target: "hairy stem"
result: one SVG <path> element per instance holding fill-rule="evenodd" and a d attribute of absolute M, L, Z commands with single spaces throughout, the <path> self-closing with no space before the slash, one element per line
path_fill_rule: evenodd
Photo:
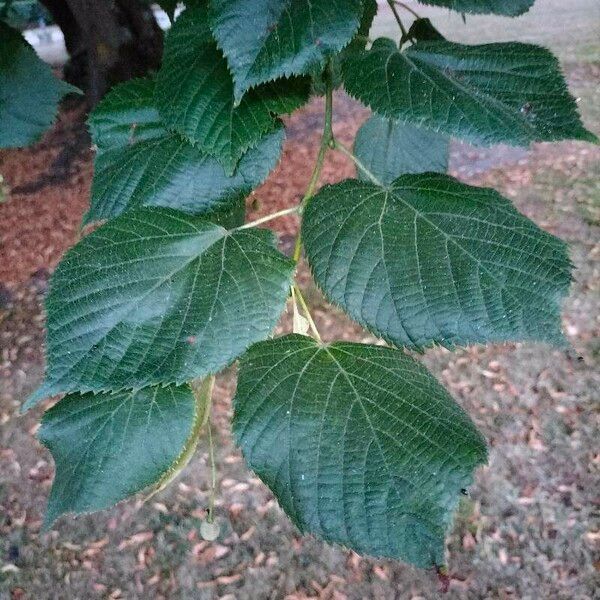
<path fill-rule="evenodd" d="M 340 151 L 352 160 L 358 169 L 364 173 L 371 181 L 377 185 L 384 187 L 384 184 L 362 163 L 353 153 L 353 152 L 340 142 L 334 139 L 334 149 Z"/>

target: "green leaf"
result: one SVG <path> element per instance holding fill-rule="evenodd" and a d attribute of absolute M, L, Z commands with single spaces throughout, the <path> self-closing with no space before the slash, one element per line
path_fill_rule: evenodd
<path fill-rule="evenodd" d="M 305 0 L 214 0 L 211 4 L 211 28 L 219 46 L 223 51 L 234 79 L 234 96 L 238 103 L 249 89 L 278 78 L 309 73 L 315 66 L 324 64 L 327 57 L 337 53 L 348 44 L 358 28 L 363 8 L 360 0 L 314 0 L 307 6 Z"/>
<path fill-rule="evenodd" d="M 129 211 L 110 221 L 86 237 L 67 253 L 53 275 L 47 302 L 47 370 L 45 383 L 28 401 L 26 409 L 44 396 L 73 391 L 114 391 L 161 383 L 179 383 L 218 372 L 245 351 L 249 345 L 268 336 L 284 308 L 295 264 L 276 250 L 274 236 L 268 230 L 252 229 L 228 231 L 210 221 L 168 209 L 146 208 Z"/>
<path fill-rule="evenodd" d="M 207 13 L 201 9 L 187 9 L 176 21 L 166 39 L 162 68 L 157 75 L 155 94 L 155 102 L 166 125 L 181 134 L 205 152 L 214 155 L 223 165 L 227 174 L 231 175 L 242 155 L 250 148 L 254 147 L 265 134 L 278 128 L 282 124 L 272 115 L 290 113 L 307 101 L 311 82 L 306 78 L 296 78 L 277 81 L 257 88 L 243 98 L 239 105 L 234 105 L 233 84 L 226 61 L 211 35 L 207 22 Z"/>
<path fill-rule="evenodd" d="M 101 155 L 106 151 L 123 150 L 140 142 L 165 138 L 168 133 L 154 104 L 154 81 L 150 79 L 134 79 L 124 83 L 114 86 L 91 113 L 88 122 L 92 140 L 96 147 L 97 155 Z"/>
<path fill-rule="evenodd" d="M 52 123 L 56 114 L 59 100 L 67 93 L 78 92 L 76 88 L 54 77 L 49 66 L 40 60 L 33 49 L 19 32 L 0 21 L 0 147 L 21 147 L 35 142 Z"/>
<path fill-rule="evenodd" d="M 387 187 L 351 180 L 323 188 L 311 201 L 305 210 L 302 233 L 308 260 L 316 280 L 330 301 L 340 306 L 353 318 L 373 332 L 395 345 L 421 348 L 435 343 L 447 346 L 516 340 L 533 340 L 564 344 L 560 326 L 560 303 L 569 290 L 571 266 L 565 244 L 516 211 L 509 202 L 492 189 L 470 187 L 448 176 L 439 174 L 402 175 Z"/>
<path fill-rule="evenodd" d="M 139 206 L 160 206 L 173 208 L 194 214 L 201 214 L 230 207 L 240 199 L 245 197 L 266 178 L 279 159 L 283 140 L 283 129 L 279 128 L 263 137 L 258 144 L 244 155 L 232 176 L 227 176 L 223 168 L 216 159 L 193 146 L 178 135 L 169 132 L 165 129 L 153 104 L 154 84 L 149 80 L 133 80 L 115 87 L 91 115 L 89 122 L 93 139 L 98 148 L 95 164 L 90 210 L 84 218 L 84 223 L 111 218 L 129 208 Z"/>
<path fill-rule="evenodd" d="M 147 387 L 140 390 L 93 394 L 69 394 L 45 413 L 38 436 L 41 442 L 50 450 L 56 464 L 56 473 L 49 499 L 44 526 L 49 527 L 60 515 L 69 512 L 82 513 L 104 509 L 143 489 L 156 484 L 171 468 L 187 444 L 197 437 L 196 425 L 202 421 L 203 406 L 197 406 L 190 388 L 186 386 Z"/>
<path fill-rule="evenodd" d="M 354 147 L 355 156 L 378 178 L 385 184 L 390 183 L 400 175 L 405 173 L 446 172 L 448 167 L 449 141 L 447 137 L 436 132 L 403 124 L 374 115 L 363 124 L 356 135 Z M 362 172 L 358 171 L 359 177 L 364 178 Z"/>
<path fill-rule="evenodd" d="M 444 41 L 420 42 L 401 52 L 391 39 L 379 38 L 369 51 L 353 52 L 344 60 L 343 71 L 345 87 L 349 94 L 369 106 L 380 115 L 421 126 L 481 144 L 507 143 L 521 145 L 536 141 L 550 141 L 570 138 L 595 141 L 596 137 L 584 128 L 578 115 L 575 101 L 569 94 L 557 60 L 548 50 L 532 45 L 511 42 L 469 46 Z"/>
<path fill-rule="evenodd" d="M 342 85 L 341 65 L 347 53 L 359 50 L 365 48 L 368 40 L 368 35 L 378 8 L 377 0 L 362 0 L 363 8 L 359 28 L 349 45 L 336 55 L 332 56 L 329 60 L 331 67 L 333 88 L 336 89 Z M 325 68 L 319 64 L 311 70 L 312 86 L 312 94 L 323 96 L 326 94 Z"/>
<path fill-rule="evenodd" d="M 486 461 L 486 444 L 472 422 L 425 368 L 402 352 L 386 347 L 346 343 L 323 345 L 299 334 L 253 345 L 240 363 L 238 388 L 234 400 L 233 432 L 249 465 L 275 494 L 283 509 L 302 532 L 311 532 L 328 541 L 340 543 L 360 553 L 402 559 L 421 567 L 444 564 L 444 537 L 461 493 L 472 481 L 473 469 Z"/>
<path fill-rule="evenodd" d="M 230 207 L 238 198 L 244 198 L 265 179 L 277 162 L 281 152 L 284 131 L 280 129 L 268 135 L 243 156 L 232 176 L 227 176 L 221 164 L 174 134 L 158 140 L 142 142 L 122 151 L 106 153 L 96 158 L 90 209 L 83 220 L 87 223 L 98 220 L 111 218 L 130 208 L 138 206 L 155 206 L 170 207 L 192 214 L 203 214 L 216 208 Z"/>
<path fill-rule="evenodd" d="M 533 5 L 536 0 L 418 0 L 424 4 L 445 7 L 463 13 L 488 14 L 495 14 L 513 17 L 521 15 L 527 12 Z"/>

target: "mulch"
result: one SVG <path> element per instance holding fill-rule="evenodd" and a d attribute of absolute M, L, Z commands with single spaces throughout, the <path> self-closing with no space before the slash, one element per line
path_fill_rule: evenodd
<path fill-rule="evenodd" d="M 61 111 L 54 127 L 35 145 L 24 149 L 0 151 L 0 168 L 7 194 L 4 202 L 0 207 L 0 281 L 7 287 L 23 283 L 38 271 L 54 269 L 66 250 L 79 239 L 81 219 L 88 206 L 93 170 L 93 155 L 81 105 L 71 103 Z M 303 194 L 313 167 L 322 127 L 323 101 L 317 98 L 308 107 L 287 119 L 287 138 L 281 161 L 265 183 L 248 199 L 249 220 L 294 205 Z M 366 110 L 340 94 L 336 107 L 337 119 L 334 130 L 341 141 L 350 144 L 358 127 L 368 114 Z M 324 167 L 321 181 L 331 183 L 353 175 L 353 166 L 343 155 L 331 152 Z M 270 224 L 282 237 L 284 242 L 297 232 L 297 218 L 289 215 Z"/>

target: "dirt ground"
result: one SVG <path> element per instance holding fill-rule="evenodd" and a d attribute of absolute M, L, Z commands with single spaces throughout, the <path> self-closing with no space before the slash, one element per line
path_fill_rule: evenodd
<path fill-rule="evenodd" d="M 292 600 L 429 599 L 440 595 L 436 575 L 390 561 L 369 559 L 297 534 L 266 488 L 246 468 L 229 435 L 230 401 L 235 385 L 234 368 L 218 377 L 213 425 L 218 446 L 219 496 L 216 504 L 223 532 L 214 544 L 200 540 L 198 529 L 208 497 L 207 447 L 202 439 L 194 459 L 175 483 L 147 503 L 135 499 L 102 513 L 60 520 L 47 535 L 39 532 L 54 469 L 50 455 L 34 438 L 41 410 L 20 417 L 17 411 L 24 397 L 39 383 L 43 370 L 43 316 L 41 304 L 50 274 L 63 252 L 79 238 L 79 221 L 86 208 L 92 171 L 89 143 L 78 105 L 65 106 L 56 125 L 35 148 L 0 153 L 0 171 L 5 179 L 6 202 L 0 206 L 0 599 L 161 598 L 243 600 L 284 599 Z M 572 292 L 565 305 L 563 326 L 573 348 L 565 352 L 539 345 L 511 345 L 469 348 L 452 353 L 441 349 L 426 352 L 424 362 L 471 415 L 490 443 L 490 465 L 479 470 L 469 497 L 463 500 L 447 547 L 451 577 L 448 599 L 589 599 L 600 598 L 600 474 L 598 390 L 600 382 L 600 148 L 585 143 L 536 144 L 530 149 L 477 149 L 455 142 L 452 147 L 451 173 L 469 183 L 494 187 L 511 199 L 522 212 L 569 243 L 576 268 Z M 287 121 L 288 139 L 281 164 L 249 201 L 250 217 L 258 217 L 296 202 L 310 174 L 322 123 L 322 101 L 318 99 Z M 582 18 L 564 27 L 571 43 L 556 46 L 588 126 L 600 134 L 600 35 L 596 42 Z M 324 337 L 373 341 L 365 332 L 328 307 L 303 270 L 302 277 Z M 348 144 L 368 112 L 339 92 L 335 99 L 335 134 Z M 341 156 L 330 153 L 322 181 L 332 182 L 353 175 L 353 167 Z M 561 6 L 553 0 L 540 0 L 544 20 L 537 33 L 545 42 Z M 295 216 L 273 222 L 284 250 L 290 250 L 297 225 Z M 390 25 L 384 14 L 376 25 L 383 31 Z M 590 5 L 590 0 L 576 0 L 573 10 Z M 290 330 L 287 315 L 278 330 Z"/>

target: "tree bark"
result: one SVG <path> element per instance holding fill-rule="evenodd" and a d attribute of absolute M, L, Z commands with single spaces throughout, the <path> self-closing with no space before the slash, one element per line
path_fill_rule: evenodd
<path fill-rule="evenodd" d="M 159 69 L 162 54 L 163 36 L 150 7 L 142 5 L 138 0 L 41 0 L 63 32 L 70 59 L 65 68 L 65 76 L 70 82 L 83 88 L 90 106 L 94 106 L 114 83 L 145 75 L 149 71 Z"/>

